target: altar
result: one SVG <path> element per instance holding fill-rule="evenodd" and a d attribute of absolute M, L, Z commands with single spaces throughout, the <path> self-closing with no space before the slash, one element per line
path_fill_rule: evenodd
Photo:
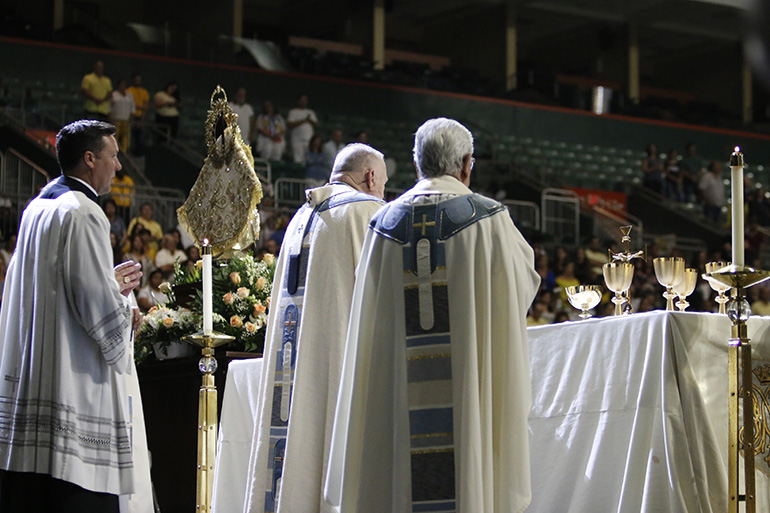
<path fill-rule="evenodd" d="M 725 315 L 660 311 L 529 328 L 533 401 L 529 420 L 532 484 L 532 502 L 526 513 L 646 512 L 675 513 L 719 513 L 727 511 L 727 457 L 728 435 L 727 410 L 727 341 L 730 336 L 730 322 Z M 754 391 L 757 433 L 754 441 L 761 452 L 757 456 L 757 511 L 770 511 L 770 432 L 768 424 L 770 393 L 770 318 L 750 318 L 747 329 L 753 345 Z M 215 498 L 230 497 L 243 503 L 240 497 L 249 471 L 242 464 L 248 440 L 244 439 L 237 444 L 220 443 L 219 461 L 229 463 L 217 466 Z M 237 382 L 236 391 L 250 389 L 250 393 L 229 392 L 226 387 L 223 409 L 234 411 L 251 411 L 258 380 L 258 360 L 230 364 L 228 383 Z M 220 436 L 248 438 L 250 415 L 240 417 L 238 427 L 223 413 Z"/>

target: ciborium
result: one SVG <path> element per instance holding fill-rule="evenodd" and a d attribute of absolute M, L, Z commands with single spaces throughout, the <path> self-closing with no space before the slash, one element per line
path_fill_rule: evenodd
<path fill-rule="evenodd" d="M 673 292 L 677 295 L 678 299 L 676 306 L 680 311 L 685 311 L 689 304 L 686 299 L 690 295 L 694 292 L 697 282 L 698 274 L 698 270 L 693 268 L 687 268 L 683 270 L 684 275 L 682 280 L 678 284 L 673 287 Z"/>
<path fill-rule="evenodd" d="M 623 311 L 622 304 L 628 301 L 626 292 L 629 290 L 632 282 L 634 270 L 633 264 L 626 262 L 612 262 L 603 265 L 603 275 L 608 288 L 616 295 L 611 299 L 615 306 L 615 315 L 622 315 Z"/>
<path fill-rule="evenodd" d="M 710 287 L 717 293 L 716 301 L 719 305 L 719 314 L 726 314 L 726 303 L 730 300 L 725 293 L 732 288 L 729 284 L 711 277 L 711 273 L 730 266 L 731 262 L 716 261 L 705 264 L 706 273 L 702 277 L 708 282 Z"/>
<path fill-rule="evenodd" d="M 598 285 L 578 285 L 576 286 L 570 286 L 566 288 L 568 299 L 571 305 L 582 312 L 578 315 L 583 319 L 591 318 L 590 310 L 596 307 L 601 300 L 602 294 L 602 288 Z"/>
<path fill-rule="evenodd" d="M 662 295 L 667 301 L 667 311 L 674 311 L 673 299 L 678 295 L 673 291 L 673 287 L 679 284 L 684 277 L 684 259 L 680 257 L 658 257 L 653 260 L 653 264 L 656 277 L 659 283 L 667 289 Z"/>

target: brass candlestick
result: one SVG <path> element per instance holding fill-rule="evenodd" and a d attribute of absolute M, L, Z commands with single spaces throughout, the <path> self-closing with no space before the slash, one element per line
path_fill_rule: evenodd
<path fill-rule="evenodd" d="M 730 265 L 711 272 L 709 276 L 715 280 L 733 288 L 733 297 L 727 308 L 727 314 L 732 323 L 732 336 L 729 341 L 728 353 L 729 386 L 728 395 L 729 446 L 728 463 L 728 513 L 739 513 L 739 502 L 744 501 L 746 513 L 756 513 L 755 481 L 754 410 L 752 391 L 752 362 L 750 340 L 747 335 L 746 323 L 751 313 L 750 307 L 745 298 L 745 289 L 770 278 L 770 272 L 742 266 Z M 741 449 L 743 451 L 745 484 L 743 494 L 740 493 L 739 458 Z M 743 412 L 742 427 L 738 414 L 741 401 Z M 743 443 L 739 443 L 741 431 Z"/>
<path fill-rule="evenodd" d="M 196 512 L 210 512 L 213 489 L 214 468 L 216 455 L 217 431 L 217 391 L 214 380 L 214 373 L 217 369 L 217 362 L 214 356 L 214 348 L 232 341 L 234 337 L 217 332 L 209 333 L 199 332 L 195 334 L 183 337 L 183 340 L 196 346 L 201 347 L 202 357 L 199 361 L 199 369 L 203 374 L 201 387 L 199 391 L 197 475 L 196 482 Z"/>

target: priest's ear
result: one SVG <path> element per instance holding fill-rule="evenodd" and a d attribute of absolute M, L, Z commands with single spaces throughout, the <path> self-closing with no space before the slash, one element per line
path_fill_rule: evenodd
<path fill-rule="evenodd" d="M 466 187 L 470 187 L 470 179 L 473 167 L 475 162 L 475 158 L 473 158 L 472 154 L 467 154 L 463 159 L 463 165 L 460 174 L 459 179 Z"/>

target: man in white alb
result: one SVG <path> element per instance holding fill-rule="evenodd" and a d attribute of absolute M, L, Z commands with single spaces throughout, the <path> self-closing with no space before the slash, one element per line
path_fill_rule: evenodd
<path fill-rule="evenodd" d="M 363 239 L 370 218 L 384 203 L 382 199 L 387 178 L 383 155 L 366 144 L 350 144 L 337 155 L 329 184 L 307 191 L 307 201 L 288 226 L 277 264 L 266 338 L 258 420 L 255 428 L 256 452 L 252 454 L 246 511 L 295 513 L 319 511 L 343 352 L 357 264 Z"/>
<path fill-rule="evenodd" d="M 142 277 L 138 266 L 131 261 L 114 268 L 109 238 L 109 222 L 97 202 L 97 195 L 108 193 L 116 170 L 120 169 L 114 126 L 100 121 L 82 120 L 64 127 L 57 136 L 57 155 L 63 175 L 47 185 L 25 209 L 18 234 L 18 246 L 8 269 L 0 314 L 0 416 L 0 512 L 49 513 L 79 511 L 117 512 L 120 507 L 119 496 L 135 493 L 143 486 L 135 472 L 136 459 L 132 447 L 132 423 L 128 374 L 134 371 L 130 333 L 142 318 L 127 299 Z M 145 511 L 152 511 L 151 496 L 147 498 Z M 147 467 L 147 487 L 149 493 L 149 471 Z"/>
<path fill-rule="evenodd" d="M 378 212 L 371 221 L 358 266 L 322 511 L 341 513 L 398 513 L 416 511 L 522 513 L 531 498 L 527 422 L 531 398 L 525 314 L 538 288 L 539 278 L 534 269 L 533 251 L 516 228 L 503 204 L 470 192 L 468 187 L 474 162 L 472 134 L 457 121 L 442 118 L 426 121 L 415 134 L 414 157 L 419 183 Z"/>

